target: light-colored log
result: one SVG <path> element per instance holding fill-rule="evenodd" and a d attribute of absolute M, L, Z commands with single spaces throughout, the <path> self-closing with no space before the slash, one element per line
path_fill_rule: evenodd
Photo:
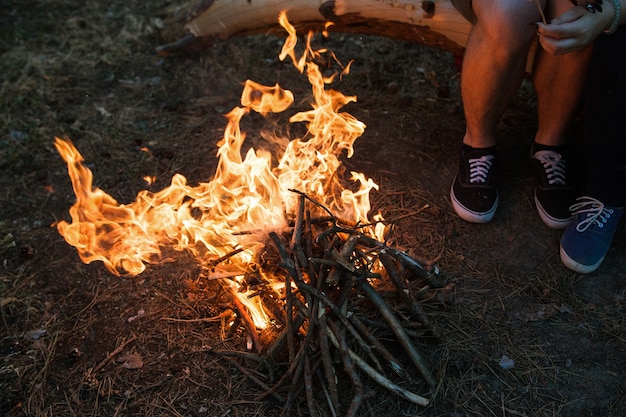
<path fill-rule="evenodd" d="M 302 34 L 310 30 L 322 31 L 326 22 L 334 22 L 329 31 L 378 35 L 436 47 L 456 54 L 461 55 L 466 44 L 471 25 L 457 10 L 450 0 L 333 0 L 201 0 L 192 5 L 184 6 L 182 16 L 178 18 L 178 22 L 191 36 L 175 44 L 167 45 L 161 48 L 160 52 L 166 53 L 171 49 L 199 49 L 204 45 L 209 45 L 217 39 L 226 39 L 233 36 L 260 33 L 283 33 L 278 24 L 278 14 L 285 9 L 289 20 Z"/>

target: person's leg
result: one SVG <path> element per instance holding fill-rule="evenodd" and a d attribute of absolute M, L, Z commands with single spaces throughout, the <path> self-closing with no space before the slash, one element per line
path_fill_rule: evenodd
<path fill-rule="evenodd" d="M 540 48 L 537 54 L 533 71 L 533 81 L 537 97 L 538 117 L 538 128 L 531 151 L 532 161 L 535 168 L 536 184 L 534 198 L 538 213 L 543 222 L 551 228 L 560 229 L 567 227 L 572 218 L 569 208 L 574 202 L 578 192 L 575 182 L 575 169 L 572 165 L 572 154 L 567 143 L 567 137 L 570 133 L 570 127 L 580 109 L 592 48 L 590 47 L 583 51 L 574 52 L 563 55 L 551 55 Z M 559 15 L 569 8 L 573 7 L 569 1 L 551 1 L 548 6 L 548 16 Z"/>
<path fill-rule="evenodd" d="M 535 3 L 527 0 L 473 0 L 472 5 L 477 19 L 469 37 L 464 59 L 461 80 L 461 90 L 466 122 L 466 130 L 463 140 L 463 147 L 459 162 L 459 170 L 453 182 L 450 193 L 451 201 L 455 211 L 462 219 L 481 224 L 492 219 L 498 204 L 498 197 L 495 175 L 495 164 L 496 126 L 513 94 L 517 91 L 523 78 L 530 47 L 535 34 L 529 24 L 540 19 L 540 13 Z"/>
<path fill-rule="evenodd" d="M 537 97 L 538 119 L 538 128 L 535 138 L 535 142 L 542 145 L 559 146 L 567 143 L 567 135 L 572 122 L 579 111 L 584 94 L 592 47 L 588 47 L 584 50 L 561 55 L 552 55 L 539 48 L 533 70 L 533 82 Z M 549 16 L 558 16 L 573 5 L 568 1 L 550 1 L 547 12 Z"/>
<path fill-rule="evenodd" d="M 599 37 L 594 46 L 592 65 L 589 73 L 587 98 L 584 122 L 585 155 L 587 164 L 585 193 L 572 208 L 574 212 L 574 220 L 566 230 L 561 240 L 560 254 L 562 262 L 569 268 L 580 273 L 591 273 L 599 267 L 608 252 L 626 204 L 626 123 L 624 119 L 626 112 L 626 50 L 626 27 L 621 27 L 615 34 Z"/>
<path fill-rule="evenodd" d="M 466 132 L 462 143 L 477 148 L 486 148 L 496 145 L 495 128 L 513 94 L 517 91 L 523 78 L 530 45 L 536 33 L 528 25 L 540 19 L 540 14 L 534 2 L 526 0 L 474 0 L 472 4 L 478 20 L 470 33 L 464 58 L 461 80 L 461 89 L 466 121 Z"/>

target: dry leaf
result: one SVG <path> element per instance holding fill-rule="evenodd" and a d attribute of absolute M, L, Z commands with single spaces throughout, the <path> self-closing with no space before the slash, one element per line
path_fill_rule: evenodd
<path fill-rule="evenodd" d="M 4 307 L 9 304 L 19 301 L 19 299 L 15 297 L 7 297 L 0 299 L 0 307 Z"/>
<path fill-rule="evenodd" d="M 34 340 L 38 340 L 41 337 L 46 333 L 46 330 L 44 329 L 38 329 L 36 330 L 32 330 L 25 333 L 24 336 L 28 339 Z"/>
<path fill-rule="evenodd" d="M 535 304 L 531 304 L 526 311 L 521 311 L 516 313 L 516 317 L 520 320 L 526 322 L 542 321 L 552 317 L 558 312 L 551 304 L 543 304 L 537 303 Z"/>
<path fill-rule="evenodd" d="M 121 367 L 125 368 L 126 369 L 138 369 L 142 367 L 144 363 L 143 362 L 142 358 L 137 355 L 129 354 L 131 355 L 126 355 L 122 356 L 117 359 L 117 362 L 122 362 Z"/>

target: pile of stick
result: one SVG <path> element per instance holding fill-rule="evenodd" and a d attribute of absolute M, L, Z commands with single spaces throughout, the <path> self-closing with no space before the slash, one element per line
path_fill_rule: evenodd
<path fill-rule="evenodd" d="M 429 399 L 400 386 L 412 385 L 428 391 L 436 386 L 436 380 L 427 361 L 415 345 L 414 340 L 421 337 L 429 341 L 439 341 L 439 336 L 416 298 L 409 289 L 408 280 L 418 280 L 423 288 L 441 287 L 438 274 L 427 269 L 404 252 L 388 246 L 364 233 L 363 227 L 345 225 L 332 215 L 311 219 L 311 210 L 305 209 L 307 202 L 320 206 L 304 194 L 300 194 L 299 207 L 292 233 L 281 236 L 273 231 L 261 258 L 261 269 L 276 269 L 271 273 L 285 280 L 285 289 L 282 297 L 272 297 L 269 289 L 256 291 L 254 296 L 260 296 L 282 329 L 266 347 L 242 305 L 236 302 L 234 307 L 239 321 L 245 324 L 257 353 L 218 351 L 264 391 L 255 399 L 262 400 L 271 396 L 281 402 L 286 415 L 303 402 L 304 394 L 309 415 L 355 416 L 369 393 L 368 384 L 373 381 L 402 398 L 422 406 L 429 405 Z M 348 387 L 337 382 L 347 378 L 351 381 Z M 282 374 L 276 376 L 276 369 L 285 363 Z M 387 291 L 388 297 L 381 296 L 381 291 Z M 387 303 L 386 298 L 392 298 L 395 303 Z"/>

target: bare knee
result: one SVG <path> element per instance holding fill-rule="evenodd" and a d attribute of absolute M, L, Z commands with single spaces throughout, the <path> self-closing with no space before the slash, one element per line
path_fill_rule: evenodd
<path fill-rule="evenodd" d="M 535 30 L 530 27 L 530 22 L 536 22 L 542 19 L 536 1 L 502 0 L 498 1 L 490 0 L 473 0 L 473 8 L 477 18 L 472 36 L 481 36 L 481 41 L 492 45 L 494 51 L 509 52 L 515 54 L 526 49 L 536 34 Z"/>

